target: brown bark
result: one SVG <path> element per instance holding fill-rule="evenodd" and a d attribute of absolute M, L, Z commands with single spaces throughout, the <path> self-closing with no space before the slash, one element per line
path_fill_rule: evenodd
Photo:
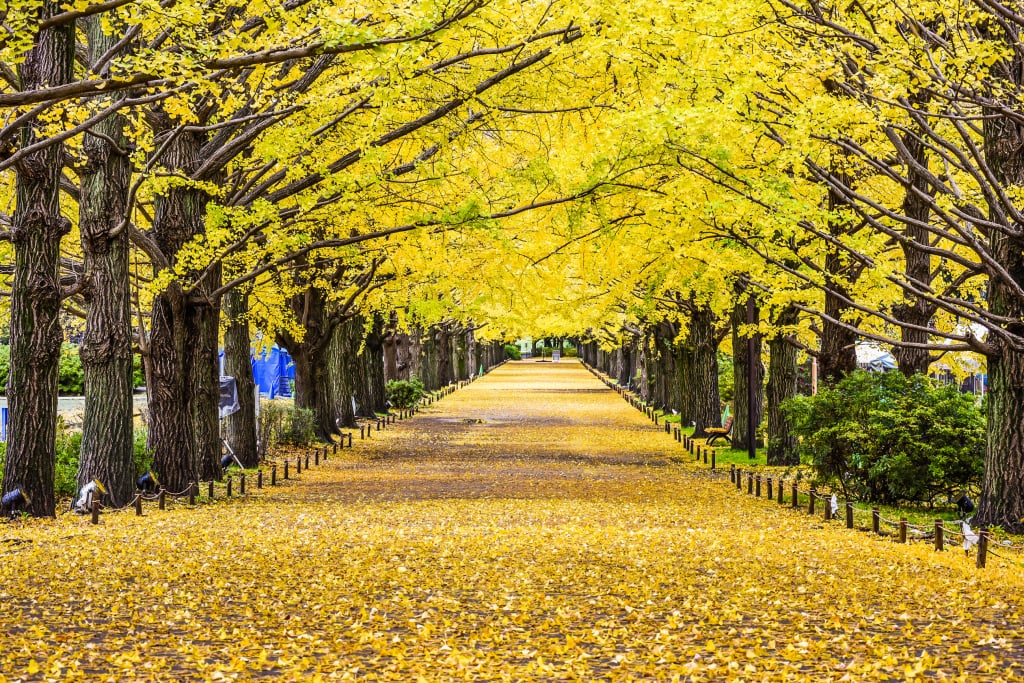
<path fill-rule="evenodd" d="M 226 439 L 232 450 L 244 467 L 254 467 L 258 465 L 258 454 L 256 441 L 255 382 L 252 370 L 250 333 L 247 315 L 248 297 L 243 290 L 233 290 L 225 295 L 223 303 L 227 325 L 224 337 L 224 373 L 235 378 L 238 394 L 239 410 L 226 418 Z"/>
<path fill-rule="evenodd" d="M 55 460 L 55 429 L 57 413 L 58 363 L 62 334 L 58 319 L 61 299 L 59 276 L 60 239 L 70 230 L 70 223 L 60 212 L 59 185 L 63 167 L 64 146 L 55 144 L 25 156 L 18 168 L 15 184 L 16 199 L 11 234 L 15 255 L 10 314 L 10 371 L 8 381 L 9 420 L 7 448 L 2 493 L 20 485 L 31 500 L 25 510 L 35 516 L 52 516 L 55 512 L 54 478 Z M 22 88 L 31 90 L 70 82 L 73 75 L 74 29 L 72 25 L 41 30 L 18 68 Z M 23 125 L 19 139 L 22 148 L 39 141 L 38 121 L 29 121 Z M 61 12 L 60 2 L 44 2 L 41 11 L 44 18 Z"/>
<path fill-rule="evenodd" d="M 756 439 L 756 430 L 764 416 L 764 395 L 763 390 L 765 370 L 761 357 L 762 347 L 762 338 L 760 334 L 753 335 L 753 358 L 751 358 L 750 337 L 739 335 L 739 329 L 748 323 L 748 294 L 744 291 L 746 286 L 738 285 L 738 299 L 731 316 L 732 330 L 734 389 L 734 421 L 732 429 L 732 443 L 734 448 L 744 450 L 749 448 L 751 439 Z M 749 434 L 749 417 L 753 416 L 755 434 Z M 758 319 L 756 306 L 754 312 L 754 320 Z M 753 384 L 753 393 L 749 390 Z"/>
<path fill-rule="evenodd" d="M 768 465 L 799 465 L 799 459 L 797 438 L 790 431 L 790 422 L 781 407 L 784 401 L 794 397 L 797 392 L 798 357 L 797 349 L 784 336 L 777 336 L 769 339 L 769 368 L 767 388 L 767 428 L 768 432 L 767 461 Z M 793 307 L 788 307 L 780 313 L 775 322 L 775 328 L 792 326 L 798 322 L 799 311 Z"/>
<path fill-rule="evenodd" d="M 135 488 L 133 433 L 132 328 L 129 285 L 129 244 L 126 232 L 117 230 L 126 212 L 131 170 L 125 150 L 124 121 L 120 116 L 111 116 L 97 125 L 81 142 L 86 162 L 81 170 L 80 217 L 79 224 L 87 285 L 83 292 L 86 308 L 86 323 L 79 354 L 84 374 L 84 412 L 81 449 L 77 479 L 79 487 L 94 479 L 100 481 L 108 491 L 106 502 L 116 507 L 129 504 Z M 93 63 L 116 43 L 116 36 L 104 33 L 100 19 L 95 17 L 86 21 L 89 63 Z"/>
<path fill-rule="evenodd" d="M 719 391 L 718 375 L 717 342 L 715 338 L 715 320 L 713 312 L 707 307 L 702 306 L 696 308 L 692 314 L 686 343 L 692 354 L 692 363 L 688 386 L 692 401 L 693 420 L 695 424 L 694 438 L 704 438 L 707 427 L 721 427 L 721 403 Z"/>

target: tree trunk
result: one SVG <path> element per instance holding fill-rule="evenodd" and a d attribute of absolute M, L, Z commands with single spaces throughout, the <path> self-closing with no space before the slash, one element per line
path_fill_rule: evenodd
<path fill-rule="evenodd" d="M 981 493 L 974 521 L 979 526 L 1000 526 L 1009 533 L 1024 533 L 1024 352 L 1010 346 L 995 334 L 989 336 L 989 342 L 999 348 L 988 356 L 989 393 L 987 397 L 987 446 Z M 1013 283 L 991 275 L 988 284 L 988 306 L 991 313 L 1015 320 L 1006 327 L 1017 336 L 1024 335 L 1024 303 L 1015 294 L 1013 285 L 1024 286 L 1024 239 L 991 228 L 988 238 L 990 254 L 1012 278 Z M 1024 184 L 1024 131 L 1015 120 L 1004 116 L 983 121 L 985 158 L 1003 187 L 1015 187 Z M 1018 87 L 1024 65 L 1017 56 L 1006 69 Z M 991 211 L 996 217 L 1003 209 L 995 205 Z"/>
<path fill-rule="evenodd" d="M 227 325 L 224 335 L 224 372 L 235 379 L 238 395 L 239 410 L 226 419 L 226 440 L 238 459 L 246 467 L 256 467 L 259 463 L 256 439 L 255 384 L 251 361 L 251 341 L 248 320 L 248 295 L 239 288 L 226 293 L 223 304 Z"/>
<path fill-rule="evenodd" d="M 220 309 L 218 302 L 209 301 L 194 302 L 188 304 L 189 337 L 192 341 L 189 379 L 193 426 L 196 445 L 195 451 L 200 480 L 206 481 L 222 478 L 219 412 L 219 379 L 218 344 Z"/>
<path fill-rule="evenodd" d="M 689 386 L 692 400 L 693 420 L 695 424 L 694 438 L 705 438 L 707 427 L 721 427 L 721 403 L 719 391 L 718 374 L 717 345 L 714 332 L 714 315 L 707 307 L 700 307 L 692 314 L 687 343 L 693 355 L 691 382 Z"/>
<path fill-rule="evenodd" d="M 85 135 L 82 140 L 82 151 L 87 161 L 81 171 L 80 218 L 79 224 L 87 285 L 83 293 L 86 304 L 85 330 L 79 352 L 84 374 L 84 410 L 81 451 L 77 479 L 79 487 L 94 479 L 100 481 L 108 491 L 105 501 L 116 508 L 129 504 L 135 489 L 135 472 L 133 442 L 132 328 L 129 283 L 129 244 L 126 230 L 110 237 L 126 214 L 131 168 L 125 152 L 124 121 L 120 116 L 111 116 L 94 127 L 95 135 Z M 116 38 L 103 32 L 101 19 L 91 16 L 86 21 L 90 65 L 115 44 Z"/>
<path fill-rule="evenodd" d="M 446 386 L 454 381 L 452 366 L 453 352 L 451 334 L 447 326 L 442 325 L 437 327 L 435 334 L 436 342 L 437 364 L 437 381 L 439 386 Z"/>
<path fill-rule="evenodd" d="M 335 413 L 340 427 L 352 429 L 356 427 L 356 410 L 353 404 L 355 393 L 350 375 L 352 371 L 349 366 L 355 350 L 350 350 L 349 336 L 352 320 L 346 320 L 335 327 L 330 344 L 329 357 L 329 364 L 332 381 L 334 388 Z"/>
<path fill-rule="evenodd" d="M 174 492 L 184 491 L 193 482 L 198 482 L 200 469 L 196 451 L 193 392 L 197 389 L 193 380 L 197 349 L 209 343 L 196 337 L 200 329 L 187 296 L 179 283 L 175 282 L 154 297 L 149 346 L 149 399 L 150 425 L 147 443 L 153 454 L 153 468 L 167 489 Z M 159 247 L 173 265 L 180 250 L 185 244 L 205 230 L 205 211 L 209 196 L 200 189 L 184 186 L 172 186 L 157 198 L 152 232 Z M 201 133 L 182 133 L 168 145 L 161 162 L 168 168 L 190 176 L 200 160 Z M 151 113 L 158 140 L 170 134 L 173 125 L 166 113 L 156 110 Z"/>
<path fill-rule="evenodd" d="M 2 493 L 20 485 L 31 500 L 24 510 L 35 516 L 52 516 L 55 512 L 54 478 L 59 356 L 62 332 L 59 322 L 61 295 L 59 279 L 60 240 L 70 229 L 70 223 L 60 212 L 59 187 L 64 161 L 64 145 L 54 144 L 26 156 L 20 164 L 15 181 L 16 204 L 12 221 L 11 239 L 16 254 L 10 306 L 10 368 L 8 382 L 9 428 Z M 65 26 L 40 30 L 34 45 L 18 68 L 21 88 L 29 90 L 69 83 L 73 74 L 74 22 Z M 39 141 L 35 121 L 28 121 L 21 128 L 20 147 L 24 148 Z M 61 13 L 61 2 L 44 2 L 40 16 L 47 17 Z"/>
<path fill-rule="evenodd" d="M 363 369 L 363 375 L 370 404 L 375 412 L 387 413 L 387 395 L 384 374 L 383 347 L 383 321 L 379 315 L 375 315 L 372 328 L 366 336 L 361 351 L 361 357 Z"/>
<path fill-rule="evenodd" d="M 798 440 L 790 431 L 791 426 L 790 422 L 781 408 L 783 402 L 795 396 L 797 392 L 798 355 L 797 348 L 788 342 L 785 336 L 779 335 L 769 340 L 769 373 L 767 389 L 767 409 L 768 431 L 767 464 L 772 465 L 799 465 Z M 799 311 L 793 307 L 787 307 L 779 315 L 775 323 L 776 329 L 795 325 L 798 321 Z"/>
<path fill-rule="evenodd" d="M 912 281 L 930 285 L 933 278 L 932 257 L 917 246 L 930 244 L 931 234 L 923 225 L 927 225 L 930 215 L 929 204 L 909 188 L 904 195 L 902 211 L 905 215 L 921 224 L 905 224 L 903 230 L 906 236 L 913 240 L 913 244 L 900 242 L 904 256 L 906 273 Z M 919 328 L 928 328 L 937 308 L 925 300 L 904 292 L 904 302 L 893 307 L 893 316 L 900 321 Z M 897 346 L 893 352 L 900 372 L 908 377 L 918 373 L 927 375 L 932 356 L 928 349 Z M 928 164 L 927 149 L 919 136 L 908 133 L 903 136 L 904 145 L 915 161 L 927 168 Z M 931 183 L 908 163 L 908 182 L 914 189 L 927 195 L 931 192 Z M 901 328 L 901 341 L 924 345 L 929 342 L 929 335 L 926 329 Z"/>
<path fill-rule="evenodd" d="M 753 355 L 750 349 L 750 337 L 739 335 L 739 329 L 748 323 L 749 310 L 749 301 L 743 286 L 739 286 L 737 302 L 732 311 L 732 331 L 734 394 L 734 420 L 731 439 L 734 449 L 748 450 L 752 440 L 756 441 L 756 428 L 760 425 L 764 415 L 764 399 L 763 388 L 765 370 L 761 357 L 762 338 L 760 334 L 753 335 Z M 749 433 L 749 417 L 753 415 L 754 434 Z M 755 322 L 757 318 L 756 307 L 753 312 Z M 754 391 L 751 395 L 751 384 Z"/>

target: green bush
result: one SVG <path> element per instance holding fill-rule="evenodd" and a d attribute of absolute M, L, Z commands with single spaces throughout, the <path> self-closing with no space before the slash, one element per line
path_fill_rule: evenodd
<path fill-rule="evenodd" d="M 982 472 L 986 441 L 984 417 L 975 405 L 973 396 L 959 393 L 955 387 L 938 386 L 920 374 L 908 379 L 898 372 L 873 373 L 858 371 L 849 375 L 834 387 L 822 390 L 816 397 L 799 396 L 786 402 L 783 407 L 792 420 L 794 433 L 801 438 L 801 459 L 811 466 L 819 483 L 827 483 L 861 500 L 887 503 L 924 502 L 978 485 Z"/>
<path fill-rule="evenodd" d="M 56 454 L 54 489 L 57 496 L 72 497 L 77 491 L 77 473 L 81 454 L 82 432 L 73 431 L 65 425 L 62 419 L 58 418 L 55 446 Z M 152 456 L 146 447 L 147 434 L 145 430 L 135 430 L 133 442 L 135 474 L 146 472 L 151 468 Z M 0 479 L 2 479 L 6 452 L 6 442 L 0 442 Z"/>
<path fill-rule="evenodd" d="M 315 440 L 314 416 L 311 410 L 295 407 L 292 402 L 283 400 L 261 401 L 258 422 L 259 449 L 261 458 L 267 453 L 268 449 L 276 445 L 286 445 L 305 446 L 310 444 Z"/>
<path fill-rule="evenodd" d="M 0 345 L 0 394 L 6 394 L 9 371 L 10 357 L 10 347 L 7 345 Z"/>
<path fill-rule="evenodd" d="M 425 392 L 424 385 L 418 377 L 414 376 L 407 380 L 392 380 L 386 383 L 386 390 L 387 398 L 392 406 L 398 408 L 410 408 L 418 404 Z"/>
<path fill-rule="evenodd" d="M 77 481 L 78 467 L 81 451 L 82 433 L 78 431 L 71 431 L 65 424 L 62 419 L 58 417 L 56 440 L 56 461 L 54 481 L 55 494 L 59 497 L 72 497 L 77 491 Z"/>
<path fill-rule="evenodd" d="M 504 354 L 506 359 L 515 360 L 522 360 L 522 355 L 517 345 L 511 344 L 504 344 Z"/>
<path fill-rule="evenodd" d="M 59 365 L 59 393 L 69 395 L 82 395 L 84 387 L 84 373 L 78 351 L 78 347 L 70 344 L 63 344 L 61 347 Z"/>

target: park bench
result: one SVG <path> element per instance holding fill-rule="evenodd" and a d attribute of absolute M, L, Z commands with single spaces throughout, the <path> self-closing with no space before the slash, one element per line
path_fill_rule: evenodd
<path fill-rule="evenodd" d="M 708 445 L 712 445 L 714 441 L 721 438 L 724 439 L 731 444 L 731 440 L 730 436 L 732 427 L 735 419 L 730 415 L 725 421 L 722 427 L 713 427 L 705 430 L 708 436 L 706 443 Z"/>

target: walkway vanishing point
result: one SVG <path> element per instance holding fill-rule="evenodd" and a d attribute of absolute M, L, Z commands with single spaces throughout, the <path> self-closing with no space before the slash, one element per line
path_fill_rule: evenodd
<path fill-rule="evenodd" d="M 0 681 L 111 680 L 669 681 L 1024 680 L 1024 572 L 1005 566 L 976 570 L 956 546 L 941 555 L 925 544 L 900 545 L 749 496 L 683 459 L 681 446 L 573 361 L 559 363 L 513 362 L 366 441 L 277 486 L 191 508 L 181 501 L 138 517 L 128 511 L 104 515 L 98 527 L 75 515 L 0 524 Z"/>

